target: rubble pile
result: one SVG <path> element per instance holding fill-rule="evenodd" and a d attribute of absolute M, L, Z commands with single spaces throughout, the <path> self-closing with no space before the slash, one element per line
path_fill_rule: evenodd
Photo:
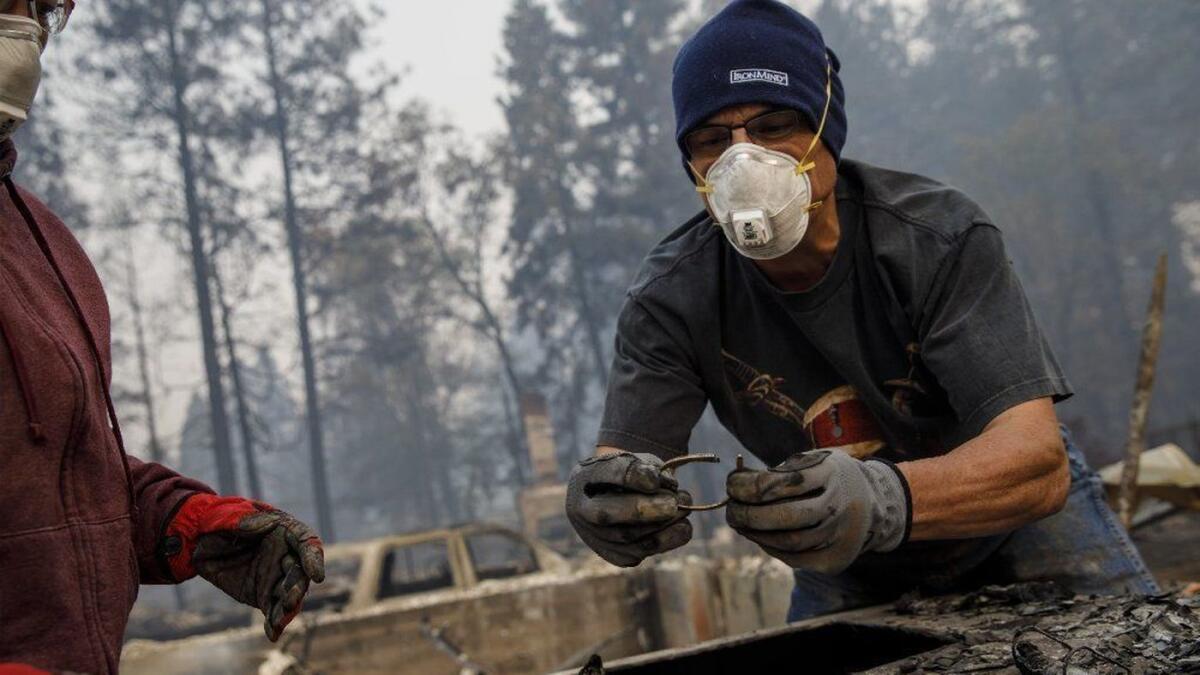
<path fill-rule="evenodd" d="M 893 605 L 859 610 L 678 649 L 668 650 L 607 664 L 595 658 L 582 673 L 634 675 L 647 672 L 661 675 L 739 672 L 754 673 L 789 672 L 802 662 L 805 672 L 863 672 L 875 675 L 906 673 L 992 673 L 1000 675 L 1139 675 L 1157 673 L 1200 674 L 1200 599 L 1183 593 L 1153 596 L 1075 596 L 1052 583 L 1027 583 L 1008 586 L 991 586 L 966 594 L 928 598 L 909 595 Z"/>
<path fill-rule="evenodd" d="M 897 604 L 894 615 L 882 621 L 893 626 L 926 627 L 936 632 L 950 632 L 958 644 L 911 658 L 879 672 L 1018 672 L 1039 675 L 1054 673 L 1200 673 L 1200 599 L 1167 595 L 1147 598 L 1128 596 L 1073 596 L 1046 582 L 1003 587 L 988 587 L 965 595 L 937 599 L 904 598 Z"/>

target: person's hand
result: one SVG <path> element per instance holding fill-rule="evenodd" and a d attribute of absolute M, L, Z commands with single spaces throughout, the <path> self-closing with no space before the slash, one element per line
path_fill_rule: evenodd
<path fill-rule="evenodd" d="M 632 567 L 641 563 L 646 557 L 682 546 L 691 539 L 692 528 L 680 506 L 692 504 L 690 493 L 678 489 L 676 478 L 662 472 L 663 461 L 654 455 L 621 452 L 584 459 L 572 472 L 568 484 L 566 510 L 569 521 L 584 542 L 603 559 L 617 566 Z"/>
<path fill-rule="evenodd" d="M 731 473 L 727 480 L 727 491 L 731 500 L 726 509 L 727 522 L 737 532 L 758 544 L 765 552 L 792 567 L 834 575 L 846 569 L 865 551 L 892 551 L 907 539 L 911 523 L 911 502 L 906 481 L 900 471 L 888 462 L 876 460 L 859 461 L 838 448 L 797 454 L 767 471 L 742 470 Z"/>
<path fill-rule="evenodd" d="M 220 497 L 209 494 L 195 494 L 187 499 L 167 527 L 163 545 L 167 560 L 176 581 L 182 581 L 198 574 L 239 602 L 258 608 L 264 613 L 266 636 L 275 642 L 288 624 L 299 612 L 310 582 L 320 583 L 324 578 L 324 560 L 322 542 L 312 529 L 289 514 L 264 503 L 237 497 Z"/>

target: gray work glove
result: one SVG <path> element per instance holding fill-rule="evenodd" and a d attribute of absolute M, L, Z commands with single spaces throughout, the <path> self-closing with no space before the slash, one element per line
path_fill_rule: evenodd
<path fill-rule="evenodd" d="M 621 567 L 634 567 L 650 555 L 665 552 L 684 545 L 692 537 L 692 528 L 679 504 L 689 505 L 693 502 L 688 492 L 679 490 L 675 478 L 662 472 L 663 461 L 652 454 L 621 452 L 584 459 L 574 469 L 569 478 L 565 510 L 570 522 L 583 541 L 604 560 Z"/>
<path fill-rule="evenodd" d="M 727 491 L 731 500 L 726 509 L 727 523 L 738 532 L 758 544 L 765 552 L 794 568 L 829 574 L 841 573 L 866 551 L 884 552 L 893 550 L 907 540 L 911 522 L 911 501 L 906 480 L 894 465 L 880 460 L 859 461 L 839 448 L 796 454 L 768 471 L 741 470 L 730 474 L 727 480 Z"/>

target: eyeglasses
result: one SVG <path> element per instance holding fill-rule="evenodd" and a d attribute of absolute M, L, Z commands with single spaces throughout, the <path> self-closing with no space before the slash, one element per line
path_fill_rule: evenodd
<path fill-rule="evenodd" d="M 752 140 L 761 143 L 774 142 L 786 139 L 804 128 L 800 115 L 796 110 L 777 110 L 762 114 L 748 120 L 743 125 L 731 126 L 713 125 L 699 128 L 687 134 L 684 140 L 686 149 L 692 160 L 702 160 L 719 157 L 732 143 L 734 130 L 744 128 Z"/>
<path fill-rule="evenodd" d="M 65 28 L 73 4 L 73 0 L 68 7 L 68 0 L 26 0 L 30 17 L 35 19 L 50 34 L 58 34 Z M 8 13 L 20 0 L 0 0 L 0 13 Z"/>
<path fill-rule="evenodd" d="M 801 124 L 799 113 L 794 110 L 780 110 L 765 113 L 749 120 L 742 125 L 732 127 L 720 126 L 703 127 L 687 134 L 684 138 L 685 148 L 689 155 L 686 164 L 693 174 L 697 192 L 708 194 L 714 190 L 692 162 L 695 160 L 716 160 L 732 143 L 732 133 L 734 129 L 745 128 L 751 139 L 761 142 L 781 140 L 797 132 Z M 822 138 L 833 98 L 833 60 L 827 57 L 825 93 L 826 101 L 819 123 L 806 151 L 796 166 L 797 175 L 812 170 L 816 165 L 810 158 Z M 813 207 L 818 206 L 821 202 L 814 202 Z"/>

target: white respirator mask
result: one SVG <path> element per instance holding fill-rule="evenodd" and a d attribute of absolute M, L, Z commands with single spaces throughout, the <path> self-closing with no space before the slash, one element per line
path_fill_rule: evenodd
<path fill-rule="evenodd" d="M 817 166 L 809 159 L 821 137 L 830 106 L 832 88 L 831 74 L 826 86 L 827 101 L 817 131 L 802 159 L 798 161 L 790 155 L 748 142 L 736 143 L 727 148 L 702 177 L 688 162 L 697 180 L 696 190 L 705 196 L 712 215 L 730 243 L 740 254 L 755 260 L 770 260 L 784 256 L 798 246 L 807 232 L 811 213 L 822 205 L 821 201 L 814 202 L 809 172 Z"/>
<path fill-rule="evenodd" d="M 727 149 L 708 171 L 704 181 L 710 210 L 729 241 L 742 255 L 755 260 L 771 260 L 787 254 L 797 246 L 806 234 L 810 212 L 814 209 L 811 182 L 803 166 L 789 155 L 746 142 L 736 144 Z"/>
<path fill-rule="evenodd" d="M 25 17 L 0 13 L 0 141 L 10 138 L 19 127 L 26 122 L 41 81 L 42 71 L 41 67 L 42 37 L 45 30 L 37 20 Z"/>

